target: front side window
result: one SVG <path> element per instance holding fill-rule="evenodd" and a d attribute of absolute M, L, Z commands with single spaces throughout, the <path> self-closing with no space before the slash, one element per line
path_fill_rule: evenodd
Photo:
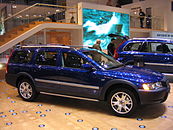
<path fill-rule="evenodd" d="M 114 59 L 114 58 L 108 55 L 98 51 L 87 51 L 82 53 L 86 54 L 85 55 L 93 60 L 98 64 L 104 68 L 107 69 L 118 68 L 116 67 L 122 66 L 122 64 Z"/>
<path fill-rule="evenodd" d="M 10 61 L 8 62 L 13 63 L 21 63 L 21 64 L 25 63 L 29 63 L 31 60 L 33 53 L 33 51 L 29 51 L 29 50 L 26 51 L 24 50 L 20 51 L 18 51 L 14 52 L 14 53 L 10 59 Z"/>
<path fill-rule="evenodd" d="M 36 64 L 41 65 L 52 66 L 56 66 L 57 54 L 57 52 L 47 51 L 42 51 L 38 52 L 38 53 L 36 57 Z"/>
<path fill-rule="evenodd" d="M 81 56 L 74 53 L 69 52 L 65 52 L 61 55 L 63 56 L 62 59 L 63 67 L 72 68 L 81 68 L 82 64 L 84 64 L 89 63 L 85 61 Z"/>
<path fill-rule="evenodd" d="M 133 43 L 130 43 L 125 46 L 124 51 L 139 51 L 141 49 L 142 43 L 143 42 L 137 42 Z"/>

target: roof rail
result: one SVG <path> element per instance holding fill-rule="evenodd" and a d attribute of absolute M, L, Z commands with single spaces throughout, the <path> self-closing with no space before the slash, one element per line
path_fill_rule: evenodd
<path fill-rule="evenodd" d="M 71 48 L 69 46 L 61 45 L 52 45 L 49 44 L 45 45 L 31 45 L 21 46 L 21 48 Z"/>
<path fill-rule="evenodd" d="M 133 40 L 162 40 L 171 41 L 171 39 L 158 38 L 133 38 Z"/>
<path fill-rule="evenodd" d="M 70 46 L 62 45 L 48 44 L 44 45 L 31 45 L 21 46 L 21 48 L 83 48 L 88 47 L 88 48 L 92 46 L 77 45 L 68 45 Z"/>
<path fill-rule="evenodd" d="M 69 45 L 69 47 L 76 48 L 83 48 L 88 47 L 89 48 L 93 46 L 81 45 Z"/>

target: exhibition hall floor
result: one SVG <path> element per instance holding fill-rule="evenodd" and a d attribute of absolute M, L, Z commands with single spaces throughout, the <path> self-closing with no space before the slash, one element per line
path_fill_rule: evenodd
<path fill-rule="evenodd" d="M 43 95 L 39 95 L 35 102 L 28 102 L 24 101 L 18 96 L 17 89 L 7 84 L 3 79 L 0 83 L 0 130 L 32 130 L 30 129 L 37 130 L 43 129 L 56 130 L 137 130 L 141 129 L 152 130 L 173 130 L 173 89 L 171 92 L 166 102 L 162 104 L 151 105 L 149 106 L 145 106 L 138 108 L 136 113 L 132 117 L 128 118 L 118 117 L 111 114 L 104 103 L 95 102 L 73 99 L 51 96 Z M 173 84 L 171 84 L 172 89 L 173 88 Z"/>

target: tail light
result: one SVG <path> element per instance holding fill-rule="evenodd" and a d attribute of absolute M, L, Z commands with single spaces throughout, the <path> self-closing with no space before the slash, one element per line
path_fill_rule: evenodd
<path fill-rule="evenodd" d="M 12 50 L 10 56 L 5 58 L 8 58 L 8 61 L 6 65 L 6 74 L 8 71 L 8 67 L 9 61 L 14 51 L 15 50 Z"/>
<path fill-rule="evenodd" d="M 117 49 L 115 49 L 114 54 L 114 58 L 117 59 L 118 59 L 119 55 L 118 54 Z"/>
<path fill-rule="evenodd" d="M 6 65 L 6 71 L 4 72 L 8 73 L 8 66 L 9 58 L 8 61 Z"/>
<path fill-rule="evenodd" d="M 116 59 L 118 59 L 119 55 L 118 53 L 118 49 L 126 40 L 123 41 L 123 42 L 119 44 L 117 48 L 116 48 L 114 52 L 114 56 L 112 56 Z"/>

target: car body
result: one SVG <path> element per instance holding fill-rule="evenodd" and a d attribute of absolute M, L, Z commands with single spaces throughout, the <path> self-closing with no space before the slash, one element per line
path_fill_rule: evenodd
<path fill-rule="evenodd" d="M 164 39 L 152 38 L 135 38 L 133 39 L 127 40 L 127 41 L 123 43 L 116 49 L 115 53 L 117 60 L 125 64 L 133 64 L 147 68 L 157 71 L 161 72 L 162 73 L 168 77 L 170 81 L 173 81 L 173 41 Z"/>
<path fill-rule="evenodd" d="M 130 65 L 126 66 L 100 51 L 93 49 L 77 49 L 66 46 L 53 46 L 45 47 L 43 46 L 39 47 L 35 46 L 29 47 L 30 46 L 19 49 L 16 49 L 12 54 L 7 65 L 6 82 L 11 85 L 17 87 L 19 95 L 26 101 L 30 101 L 34 100 L 39 93 L 44 94 L 67 97 L 95 101 L 107 101 L 110 108 L 116 115 L 121 116 L 127 116 L 134 112 L 137 105 L 142 104 L 147 104 L 160 103 L 164 102 L 167 98 L 170 88 L 168 81 L 163 74 L 139 67 Z"/>

